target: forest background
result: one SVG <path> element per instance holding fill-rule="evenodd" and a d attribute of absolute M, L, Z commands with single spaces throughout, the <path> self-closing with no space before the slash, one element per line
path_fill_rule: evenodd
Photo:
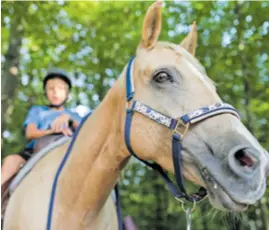
<path fill-rule="evenodd" d="M 142 23 L 146 11 L 151 2 L 147 1 L 85 2 L 60 1 L 40 2 L 29 1 L 25 2 L 6 1 L 2 2 L 1 13 L 1 65 L 1 143 L 2 157 L 20 150 L 27 143 L 23 136 L 22 125 L 30 106 L 46 103 L 42 87 L 42 80 L 48 68 L 61 67 L 70 72 L 74 86 L 68 105 L 83 115 L 89 110 L 94 110 L 102 100 L 127 62 L 134 53 L 140 40 Z M 166 1 L 163 7 L 163 24 L 160 39 L 177 43 L 181 41 L 188 32 L 193 21 L 197 21 L 198 35 L 198 44 L 196 56 L 206 69 L 208 75 L 216 82 L 219 95 L 227 102 L 232 104 L 240 111 L 243 121 L 264 147 L 269 151 L 269 85 L 268 62 L 269 39 L 268 1 L 253 2 L 249 1 L 213 1 L 209 2 L 181 1 Z M 185 216 L 179 203 L 174 200 L 157 174 L 135 161 L 123 173 L 120 184 L 121 192 L 121 201 L 124 215 L 131 215 L 140 229 L 172 230 L 185 228 Z M 263 199 L 243 214 L 238 214 L 218 212 L 210 207 L 207 201 L 199 204 L 192 216 L 193 222 L 193 229 L 198 230 L 236 230 L 269 230 L 269 188 Z M 188 189 L 193 189 L 193 185 L 188 185 Z"/>

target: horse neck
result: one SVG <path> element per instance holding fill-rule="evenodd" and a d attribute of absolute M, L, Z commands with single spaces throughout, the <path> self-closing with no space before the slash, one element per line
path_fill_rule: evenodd
<path fill-rule="evenodd" d="M 124 141 L 123 126 L 125 117 L 124 113 L 125 101 L 124 90 L 118 81 L 107 95 L 103 101 L 90 117 L 84 123 L 79 132 L 70 154 L 69 158 L 62 172 L 58 186 L 58 191 L 57 198 L 60 203 L 61 208 L 64 207 L 68 210 L 72 210 L 72 213 L 80 213 L 80 216 L 87 216 L 87 219 L 96 217 L 104 204 L 114 186 L 122 168 L 126 164 L 129 157 Z"/>

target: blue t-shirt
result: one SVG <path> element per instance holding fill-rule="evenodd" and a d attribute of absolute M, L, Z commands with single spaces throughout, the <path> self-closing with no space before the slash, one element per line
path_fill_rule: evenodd
<path fill-rule="evenodd" d="M 32 123 L 36 124 L 37 128 L 41 130 L 45 130 L 50 129 L 50 127 L 54 120 L 58 117 L 63 114 L 69 114 L 72 118 L 74 120 L 80 123 L 82 119 L 78 114 L 67 109 L 65 109 L 62 111 L 53 110 L 46 106 L 35 106 L 31 107 L 24 122 L 24 131 L 28 124 Z M 36 142 L 35 138 L 28 143 L 26 147 L 29 148 L 33 148 Z"/>

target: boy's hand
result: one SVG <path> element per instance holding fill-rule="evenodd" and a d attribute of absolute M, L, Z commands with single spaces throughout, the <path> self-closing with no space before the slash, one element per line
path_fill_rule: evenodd
<path fill-rule="evenodd" d="M 61 133 L 66 136 L 72 136 L 73 134 L 72 130 L 69 128 L 65 128 L 60 132 L 57 131 L 57 132 L 53 129 L 46 130 L 46 134 L 44 135 L 51 135 L 57 133 Z"/>
<path fill-rule="evenodd" d="M 73 133 L 70 128 L 66 128 L 64 129 L 63 129 L 62 133 L 64 134 L 62 135 L 68 136 L 72 136 L 73 134 Z"/>
<path fill-rule="evenodd" d="M 68 133 L 70 133 L 71 130 L 68 127 L 69 120 L 71 117 L 71 116 L 67 114 L 63 114 L 61 115 L 55 119 L 51 125 L 51 129 L 55 132 L 53 133 L 63 133 L 64 135 Z M 69 129 L 70 131 L 67 130 Z"/>

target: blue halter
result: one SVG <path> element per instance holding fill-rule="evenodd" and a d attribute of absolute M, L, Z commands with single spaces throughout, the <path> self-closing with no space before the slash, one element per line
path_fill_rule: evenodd
<path fill-rule="evenodd" d="M 172 118 L 158 112 L 139 101 L 133 100 L 135 89 L 133 82 L 133 77 L 132 77 L 134 61 L 135 57 L 132 57 L 127 66 L 126 83 L 126 93 L 127 103 L 132 105 L 126 109 L 125 134 L 125 139 L 126 145 L 131 155 L 141 161 L 148 166 L 159 172 L 162 177 L 168 186 L 169 189 L 176 199 L 182 202 L 182 198 L 195 203 L 200 201 L 207 196 L 207 192 L 205 188 L 201 187 L 198 192 L 190 195 L 187 194 L 184 184 L 184 180 L 182 170 L 182 156 L 181 152 L 182 146 L 182 140 L 190 125 L 200 122 L 200 121 L 219 114 L 228 113 L 235 115 L 240 119 L 240 116 L 234 107 L 225 103 L 219 103 L 206 107 L 201 108 L 193 112 L 187 114 L 177 119 Z M 133 150 L 130 141 L 132 119 L 134 112 L 138 112 L 160 124 L 163 125 L 172 130 L 172 151 L 174 168 L 177 186 L 172 182 L 160 165 L 148 162 L 138 157 Z"/>

